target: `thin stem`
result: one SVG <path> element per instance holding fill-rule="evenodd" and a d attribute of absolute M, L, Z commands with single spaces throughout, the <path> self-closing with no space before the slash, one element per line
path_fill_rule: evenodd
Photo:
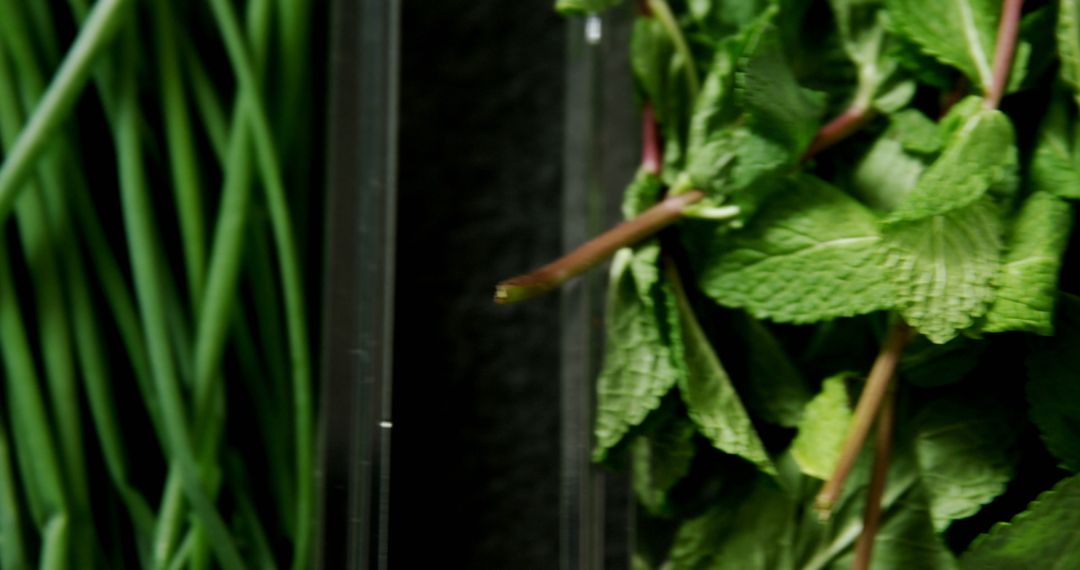
<path fill-rule="evenodd" d="M 689 90 L 690 100 L 695 101 L 700 91 L 700 81 L 693 55 L 673 13 L 665 0 L 646 0 L 646 4 L 652 16 L 656 18 L 665 29 L 677 52 L 685 61 L 685 73 Z"/>
<path fill-rule="evenodd" d="M 642 114 L 642 148 L 641 169 L 655 176 L 659 176 L 662 166 L 662 151 L 654 109 L 651 103 L 647 102 L 643 105 Z"/>
<path fill-rule="evenodd" d="M 0 167 L 0 221 L 6 219 L 20 191 L 25 187 L 24 182 L 55 131 L 70 112 L 88 78 L 98 56 L 115 35 L 121 21 L 126 14 L 127 0 L 100 0 L 94 7 L 40 103 Z"/>
<path fill-rule="evenodd" d="M 802 156 L 800 161 L 804 162 L 859 130 L 871 120 L 875 113 L 871 107 L 858 104 L 854 104 L 820 129 Z"/>
<path fill-rule="evenodd" d="M 842 449 L 840 458 L 832 475 L 822 488 L 815 501 L 815 507 L 823 518 L 828 518 L 832 510 L 861 450 L 893 377 L 903 349 L 912 336 L 912 329 L 903 322 L 898 322 L 891 330 L 872 368 L 858 403 Z"/>
<path fill-rule="evenodd" d="M 873 467 L 865 506 L 863 528 L 856 546 L 853 570 L 869 570 L 876 536 L 879 530 L 883 505 L 882 504 L 891 458 L 892 444 L 895 422 L 896 388 L 889 390 L 881 409 L 877 421 Z"/>
<path fill-rule="evenodd" d="M 1023 0 L 1002 0 L 1002 12 L 1000 20 L 993 62 L 992 81 L 984 101 L 986 107 L 992 109 L 997 108 L 1007 86 L 1014 58 Z"/>
<path fill-rule="evenodd" d="M 670 196 L 632 220 L 624 222 L 584 244 L 570 253 L 547 265 L 529 274 L 512 278 L 497 284 L 494 301 L 501 304 L 508 304 L 533 298 L 553 290 L 568 280 L 597 265 L 619 249 L 639 242 L 680 219 L 685 208 L 704 197 L 704 193 L 696 189 L 685 193 Z"/>

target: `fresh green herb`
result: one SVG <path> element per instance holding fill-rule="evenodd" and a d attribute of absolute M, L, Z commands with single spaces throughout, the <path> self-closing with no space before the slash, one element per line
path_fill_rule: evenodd
<path fill-rule="evenodd" d="M 596 459 L 617 467 L 631 453 L 643 534 L 659 519 L 676 530 L 672 540 L 641 539 L 635 567 L 680 569 L 1065 568 L 1080 564 L 1070 525 L 1078 486 L 1068 472 L 1080 469 L 1078 347 L 1077 253 L 1069 244 L 1080 186 L 1080 3 L 977 0 L 649 1 L 639 3 L 629 54 L 645 121 L 642 172 L 628 192 L 624 229 L 599 237 L 614 253 L 604 370 L 599 383 Z M 560 278 L 544 270 L 503 283 L 546 292 L 585 267 L 572 254 L 556 262 Z M 596 11 L 613 3 L 576 3 L 577 10 Z M 841 67 L 827 78 L 815 71 Z M 1030 445 L 1037 432 L 1046 446 Z"/>

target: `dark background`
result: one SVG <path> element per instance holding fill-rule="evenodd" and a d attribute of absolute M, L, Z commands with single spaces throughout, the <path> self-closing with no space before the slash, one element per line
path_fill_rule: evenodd
<path fill-rule="evenodd" d="M 390 568 L 418 568 L 437 561 L 441 567 L 495 569 L 557 568 L 558 559 L 559 467 L 559 304 L 556 295 L 513 307 L 497 306 L 490 301 L 496 281 L 540 265 L 559 254 L 563 131 L 565 22 L 552 11 L 552 0 L 403 2 L 401 68 L 399 209 L 393 403 L 394 433 L 391 462 Z"/>

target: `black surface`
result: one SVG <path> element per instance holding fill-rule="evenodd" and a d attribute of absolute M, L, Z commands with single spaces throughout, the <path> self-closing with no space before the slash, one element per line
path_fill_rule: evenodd
<path fill-rule="evenodd" d="M 551 0 L 404 2 L 402 48 L 399 215 L 394 370 L 394 441 L 391 465 L 390 568 L 402 569 L 419 567 L 549 569 L 558 566 L 559 397 L 558 299 L 554 296 L 511 308 L 492 304 L 493 285 L 500 279 L 532 268 L 559 254 L 565 23 L 553 13 Z"/>

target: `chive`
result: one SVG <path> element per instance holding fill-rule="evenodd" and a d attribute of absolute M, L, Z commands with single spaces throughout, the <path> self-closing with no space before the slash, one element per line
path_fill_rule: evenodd
<path fill-rule="evenodd" d="M 293 398 L 297 444 L 297 520 L 300 525 L 294 552 L 293 568 L 305 568 L 308 564 L 311 535 L 309 522 L 313 514 L 313 429 L 310 369 L 302 282 L 289 213 L 272 136 L 266 118 L 265 110 L 257 95 L 257 81 L 232 7 L 227 0 L 212 0 L 211 6 L 226 45 L 230 60 L 241 85 L 241 100 L 247 99 L 252 108 L 255 148 L 278 251 L 293 369 Z"/>
<path fill-rule="evenodd" d="M 116 133 L 123 215 L 128 237 L 136 286 L 136 294 L 142 315 L 151 368 L 161 401 L 165 427 L 169 437 L 171 456 L 177 468 L 187 497 L 192 503 L 201 525 L 206 528 L 220 562 L 226 569 L 245 568 L 244 564 L 229 532 L 202 485 L 183 408 L 182 397 L 169 346 L 167 317 L 162 303 L 155 231 L 142 163 L 139 141 L 134 60 L 130 57 L 137 49 L 133 31 L 128 38 L 128 53 L 116 120 Z"/>
<path fill-rule="evenodd" d="M 54 133 L 70 112 L 103 48 L 111 41 L 126 14 L 127 0 L 100 0 L 93 8 L 42 99 L 0 167 L 0 221 L 6 219 L 32 168 Z"/>

